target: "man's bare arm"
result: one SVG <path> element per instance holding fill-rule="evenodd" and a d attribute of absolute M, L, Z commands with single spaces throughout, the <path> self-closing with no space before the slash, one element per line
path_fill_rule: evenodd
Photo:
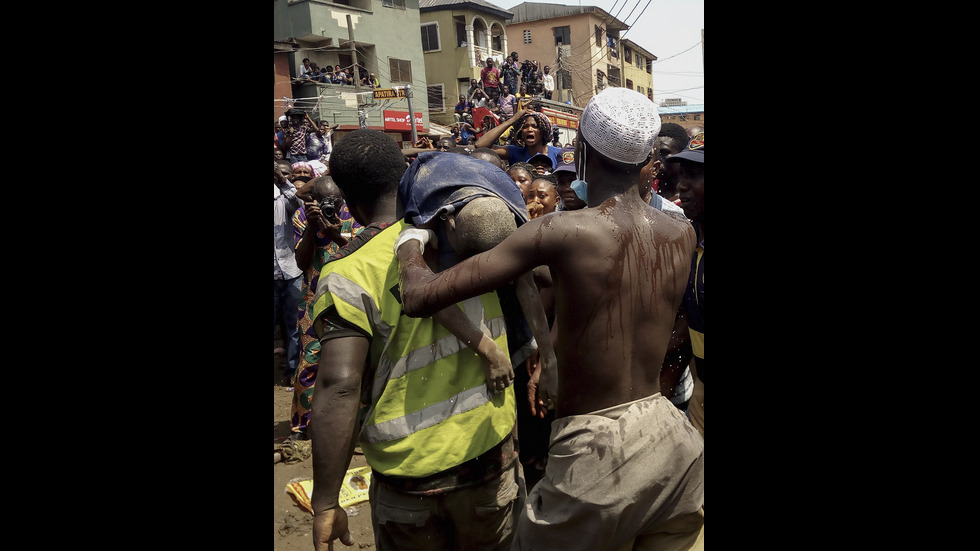
<path fill-rule="evenodd" d="M 343 337 L 325 340 L 321 349 L 316 388 L 313 398 L 311 419 L 308 427 L 313 453 L 313 488 L 311 503 L 314 513 L 314 544 L 317 551 L 326 551 L 331 540 L 338 538 L 346 545 L 354 545 L 347 524 L 347 514 L 339 505 L 339 492 L 349 465 L 356 440 L 357 414 L 360 403 L 361 382 L 370 342 L 366 337 Z"/>
<path fill-rule="evenodd" d="M 690 362 L 693 356 L 686 314 L 686 306 L 681 304 L 675 320 L 674 328 L 660 372 L 660 383 L 662 395 L 667 398 L 672 398 L 675 392 L 675 388 L 680 379 L 684 369 Z"/>
<path fill-rule="evenodd" d="M 529 271 L 519 277 L 516 282 L 516 293 L 526 319 L 538 346 L 538 356 L 540 360 L 541 369 L 538 375 L 539 380 L 535 382 L 537 386 L 537 396 L 529 395 L 529 399 L 533 401 L 540 397 L 547 405 L 549 409 L 553 408 L 553 403 L 549 403 L 557 396 L 557 362 L 552 340 L 551 332 L 537 286 L 534 282 L 533 271 Z M 531 408 L 532 414 L 536 414 L 533 402 Z"/>
<path fill-rule="evenodd" d="M 429 316 L 441 309 L 471 297 L 495 290 L 504 284 L 516 279 L 536 266 L 546 262 L 541 253 L 541 237 L 537 232 L 549 217 L 542 217 L 526 223 L 492 249 L 469 258 L 435 275 L 424 261 L 418 244 L 410 241 L 401 244 L 396 251 L 400 266 L 399 275 L 403 308 L 406 314 L 413 317 Z"/>
<path fill-rule="evenodd" d="M 491 129 L 478 138 L 475 146 L 478 148 L 482 147 L 491 148 L 505 132 L 509 128 L 518 122 L 525 114 L 525 110 L 521 109 L 516 111 L 511 118 Z M 494 148 L 503 159 L 506 154 L 506 148 Z"/>
<path fill-rule="evenodd" d="M 493 393 L 502 391 L 511 384 L 514 378 L 514 372 L 509 356 L 487 335 L 474 325 L 461 309 L 455 304 L 434 314 L 433 319 L 446 328 L 470 349 L 480 356 L 486 375 L 488 392 Z"/>

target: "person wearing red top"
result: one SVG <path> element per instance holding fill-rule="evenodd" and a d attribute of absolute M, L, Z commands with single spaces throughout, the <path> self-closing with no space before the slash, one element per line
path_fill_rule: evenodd
<path fill-rule="evenodd" d="M 493 59 L 488 57 L 486 61 L 486 66 L 481 72 L 481 81 L 484 89 L 492 100 L 496 101 L 499 96 L 498 86 L 500 78 L 500 74 L 498 69 L 494 65 Z"/>

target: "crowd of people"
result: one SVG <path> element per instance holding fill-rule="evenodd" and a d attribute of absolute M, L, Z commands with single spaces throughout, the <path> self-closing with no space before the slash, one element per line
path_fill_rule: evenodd
<path fill-rule="evenodd" d="M 506 58 L 499 68 L 495 67 L 493 58 L 487 58 L 479 79 L 471 79 L 467 93 L 458 96 L 458 100 L 454 107 L 453 135 L 460 146 L 474 143 L 486 130 L 495 126 L 501 121 L 510 119 L 516 112 L 527 109 L 530 101 L 536 98 L 552 99 L 555 88 L 555 81 L 549 65 L 540 69 L 537 60 L 526 60 L 519 63 L 519 54 L 515 51 Z M 499 137 L 501 146 L 511 140 L 515 144 L 518 138 L 507 135 Z M 475 113 L 479 113 L 480 121 L 475 120 Z"/>
<path fill-rule="evenodd" d="M 304 58 L 298 70 L 297 79 L 328 84 L 349 85 L 354 85 L 356 80 L 359 85 L 368 88 L 380 88 L 381 84 L 375 73 L 368 70 L 362 61 L 354 65 L 343 67 L 339 64 L 332 67 L 328 65 L 322 68 L 308 58 Z"/>
<path fill-rule="evenodd" d="M 703 549 L 703 156 L 703 130 L 689 138 L 680 125 L 660 122 L 655 105 L 637 92 L 612 87 L 593 97 L 583 112 L 575 140 L 563 148 L 551 144 L 551 123 L 545 115 L 522 106 L 466 143 L 449 136 L 404 150 L 382 132 L 358 129 L 332 144 L 330 128 L 291 108 L 275 133 L 275 324 L 283 334 L 283 384 L 292 388 L 291 438 L 312 443 L 314 472 L 314 546 L 323 551 L 336 539 L 349 546 L 354 543 L 337 496 L 354 447 L 359 445 L 373 471 L 370 500 L 376 542 L 381 549 Z M 526 85 L 514 52 L 495 79 L 496 87 L 479 87 L 488 102 L 507 95 L 515 79 Z"/>

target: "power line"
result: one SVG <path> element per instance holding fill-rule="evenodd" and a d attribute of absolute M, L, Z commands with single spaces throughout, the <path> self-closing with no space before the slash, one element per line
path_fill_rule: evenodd
<path fill-rule="evenodd" d="M 687 52 L 701 44 L 701 40 L 690 47 L 681 52 L 678 53 L 663 59 L 659 59 L 651 63 L 658 64 L 678 56 Z"/>
<path fill-rule="evenodd" d="M 591 86 L 591 69 L 601 61 L 601 57 L 593 62 L 592 59 L 596 54 L 592 55 L 589 60 L 590 64 L 589 68 L 586 72 L 589 76 L 589 89 L 573 98 L 573 102 L 577 102 L 578 99 L 592 93 Z M 633 24 L 627 25 L 630 27 L 623 34 L 619 36 L 618 40 L 621 41 L 626 34 L 632 29 L 632 25 L 636 23 L 645 12 L 652 0 L 648 0 L 647 3 L 634 20 Z M 601 47 L 596 53 L 601 55 L 602 51 Z M 637 0 L 637 7 L 640 1 L 641 0 Z"/>

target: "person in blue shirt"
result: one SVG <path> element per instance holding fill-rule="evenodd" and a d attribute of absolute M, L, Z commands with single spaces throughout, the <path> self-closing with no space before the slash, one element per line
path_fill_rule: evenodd
<path fill-rule="evenodd" d="M 511 118 L 485 133 L 476 141 L 476 147 L 490 147 L 503 159 L 510 164 L 521 162 L 526 162 L 537 154 L 547 155 L 552 160 L 552 166 L 557 166 L 561 149 L 548 144 L 552 134 L 552 126 L 550 120 L 542 113 L 532 110 L 518 109 Z M 502 146 L 496 145 L 498 139 L 512 126 L 518 127 L 517 137 L 523 145 L 510 145 Z"/>
<path fill-rule="evenodd" d="M 466 113 L 463 117 L 463 121 L 460 125 L 460 134 L 458 142 L 459 146 L 464 146 L 470 144 L 472 140 L 476 138 L 478 131 L 473 125 L 472 115 Z"/>

